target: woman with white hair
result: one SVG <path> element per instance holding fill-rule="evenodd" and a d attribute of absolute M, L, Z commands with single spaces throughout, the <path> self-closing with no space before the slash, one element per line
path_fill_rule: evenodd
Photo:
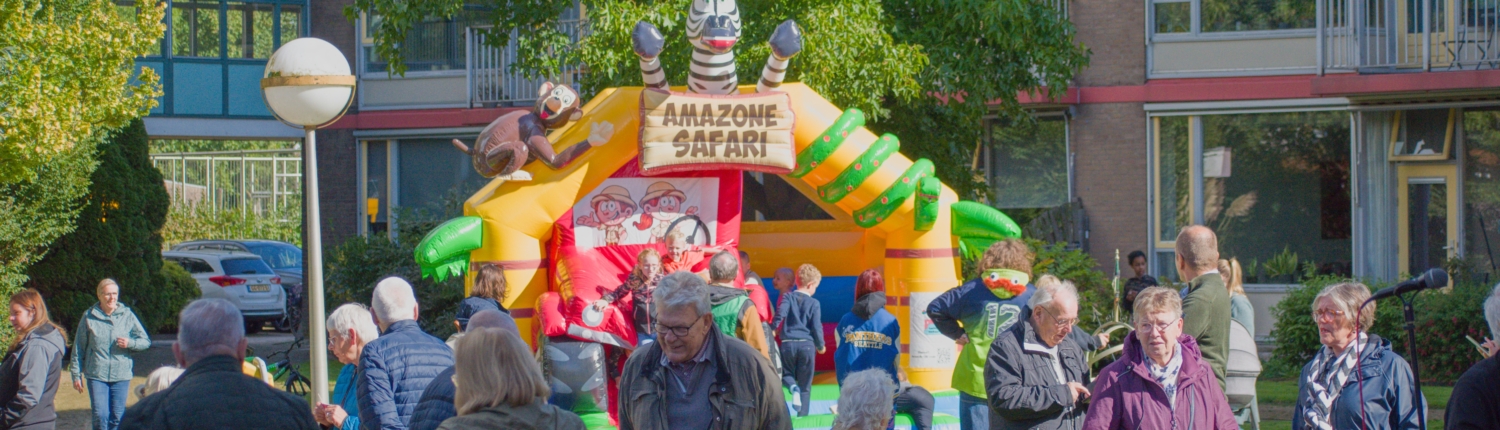
<path fill-rule="evenodd" d="M 1427 408 L 1425 398 L 1413 398 L 1414 377 L 1408 364 L 1390 348 L 1390 341 L 1365 332 L 1373 325 L 1376 313 L 1376 304 L 1362 305 L 1372 296 L 1367 286 L 1359 283 L 1347 282 L 1327 286 L 1315 297 L 1311 310 L 1323 346 L 1304 368 L 1299 379 L 1299 393 L 1293 416 L 1293 429 L 1411 429 L 1426 428 L 1419 415 Z"/>
<path fill-rule="evenodd" d="M 870 368 L 847 375 L 842 384 L 837 405 L 838 413 L 832 426 L 833 430 L 871 430 L 887 428 L 891 426 L 893 413 L 892 405 L 897 388 L 890 373 L 878 368 Z"/>
<path fill-rule="evenodd" d="M 501 329 L 486 328 L 472 331 L 458 340 L 455 353 L 454 400 L 458 415 L 443 422 L 438 430 L 489 429 L 538 429 L 585 430 L 582 420 L 573 412 L 545 403 L 550 391 L 539 365 L 531 356 L 529 347 L 515 334 Z"/>
<path fill-rule="evenodd" d="M 379 337 L 379 331 L 369 310 L 357 303 L 349 303 L 336 308 L 328 317 L 326 323 L 328 334 L 328 348 L 343 366 L 340 371 L 331 400 L 338 402 L 334 404 L 319 403 L 314 410 L 314 417 L 319 424 L 330 428 L 346 430 L 355 430 L 360 428 L 355 384 L 360 356 L 365 345 Z"/>
<path fill-rule="evenodd" d="M 184 373 L 184 368 L 173 366 L 162 366 L 148 374 L 145 382 L 135 387 L 135 392 L 139 400 L 166 389 L 171 386 L 174 381 Z"/>
<path fill-rule="evenodd" d="M 87 310 L 80 320 L 74 339 L 70 369 L 75 390 L 81 392 L 87 384 L 93 416 L 93 429 L 98 430 L 116 430 L 125 412 L 125 406 L 133 373 L 133 361 L 131 354 L 147 350 L 151 345 L 151 340 L 134 312 L 120 301 L 120 287 L 113 279 L 102 279 L 95 288 L 98 302 Z"/>

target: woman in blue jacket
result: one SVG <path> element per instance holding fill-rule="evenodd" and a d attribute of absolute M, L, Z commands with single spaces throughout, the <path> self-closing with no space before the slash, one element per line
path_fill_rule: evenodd
<path fill-rule="evenodd" d="M 1373 325 L 1377 305 L 1369 303 L 1361 313 L 1360 306 L 1372 296 L 1367 286 L 1359 283 L 1341 283 L 1325 287 L 1313 300 L 1313 314 L 1323 346 L 1305 367 L 1299 380 L 1299 395 L 1292 419 L 1293 429 L 1299 430 L 1340 429 L 1393 430 L 1425 428 L 1422 414 L 1427 408 L 1425 397 L 1413 396 L 1414 377 L 1409 365 L 1391 349 L 1389 341 L 1365 332 Z"/>
<path fill-rule="evenodd" d="M 841 386 L 847 375 L 866 369 L 875 368 L 885 370 L 899 387 L 894 406 L 897 413 L 907 413 L 911 415 L 917 429 L 926 430 L 931 428 L 934 397 L 922 387 L 905 383 L 904 373 L 898 369 L 900 327 L 894 316 L 885 309 L 886 297 L 884 290 L 883 276 L 878 271 L 871 269 L 860 274 L 856 282 L 856 300 L 852 310 L 841 318 L 836 331 L 835 363 L 837 379 Z"/>
<path fill-rule="evenodd" d="M 360 428 L 360 422 L 354 385 L 358 371 L 357 365 L 364 346 L 371 341 L 379 337 L 379 330 L 374 323 L 371 313 L 362 305 L 351 303 L 340 306 L 329 315 L 326 322 L 328 333 L 328 349 L 344 365 L 339 374 L 331 400 L 333 404 L 318 404 L 314 411 L 314 416 L 317 422 L 328 428 L 346 430 L 356 430 Z"/>

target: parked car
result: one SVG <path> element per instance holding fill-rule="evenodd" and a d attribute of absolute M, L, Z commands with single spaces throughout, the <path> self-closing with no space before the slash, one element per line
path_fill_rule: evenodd
<path fill-rule="evenodd" d="M 282 279 L 282 284 L 287 291 L 288 299 L 288 314 L 281 319 L 273 322 L 277 331 L 288 332 L 298 329 L 305 304 L 302 303 L 304 289 L 303 276 L 304 258 L 303 251 L 295 245 L 280 241 L 257 239 L 239 239 L 235 240 L 198 240 L 179 243 L 170 248 L 174 251 L 192 251 L 197 250 L 212 251 L 219 250 L 249 252 L 260 256 Z"/>
<path fill-rule="evenodd" d="M 235 304 L 244 316 L 247 333 L 259 332 L 265 323 L 279 321 L 287 315 L 287 294 L 282 285 L 282 280 L 260 256 L 248 252 L 213 250 L 193 251 L 164 251 L 161 258 L 179 264 L 196 279 L 203 297 L 223 298 Z"/>

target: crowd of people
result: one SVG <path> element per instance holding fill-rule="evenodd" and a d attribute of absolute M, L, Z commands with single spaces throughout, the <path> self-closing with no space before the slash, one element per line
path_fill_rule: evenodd
<path fill-rule="evenodd" d="M 173 366 L 155 370 L 137 390 L 138 404 L 124 408 L 132 372 L 131 353 L 149 348 L 150 340 L 132 311 L 119 302 L 119 285 L 107 278 L 97 285 L 98 303 L 89 309 L 74 332 L 71 359 L 64 364 L 68 332 L 51 321 L 41 294 L 29 288 L 10 297 L 10 322 L 17 334 L 0 364 L 0 429 L 52 429 L 57 423 L 53 402 L 66 363 L 77 391 L 88 387 L 96 429 L 281 428 L 378 429 L 584 429 L 584 421 L 567 408 L 547 403 L 554 387 L 503 303 L 507 283 L 498 265 L 482 264 L 476 270 L 472 296 L 463 301 L 453 321 L 460 332 L 444 343 L 417 325 L 420 308 L 410 283 L 396 276 L 378 281 L 369 304 L 344 303 L 327 316 L 328 350 L 342 364 L 330 402 L 311 405 L 244 372 L 247 344 L 241 312 L 223 299 L 199 299 L 181 310 Z M 1219 259 L 1217 239 L 1209 228 L 1191 225 L 1177 236 L 1175 266 L 1186 287 L 1174 292 L 1145 274 L 1145 255 L 1133 252 L 1128 261 L 1137 274 L 1120 294 L 1134 330 L 1124 337 L 1122 355 L 1093 376 L 1086 354 L 1109 346 L 1110 337 L 1078 329 L 1081 296 L 1073 283 L 1050 274 L 1032 274 L 1036 255 L 1020 240 L 1002 240 L 986 250 L 979 263 L 983 275 L 935 298 L 925 310 L 936 330 L 960 346 L 951 386 L 958 390 L 962 429 L 1231 429 L 1240 424 L 1224 393 L 1231 323 L 1253 327 L 1253 312 L 1241 286 L 1238 261 Z M 932 428 L 933 394 L 908 382 L 900 364 L 901 324 L 888 310 L 883 273 L 871 268 L 856 278 L 853 307 L 838 320 L 831 345 L 825 345 L 821 302 L 815 297 L 823 277 L 814 265 L 777 269 L 771 283 L 778 292 L 773 304 L 742 252 L 695 249 L 679 236 L 669 236 L 665 256 L 647 248 L 621 286 L 605 290 L 595 306 L 619 306 L 634 319 L 639 343 L 616 371 L 618 394 L 613 411 L 621 430 L 789 429 L 794 417 L 810 414 L 815 356 L 833 348 L 839 395 L 833 429 L 891 429 L 896 413 L 911 414 L 914 429 Z M 1300 372 L 1293 429 L 1422 429 L 1426 399 L 1412 392 L 1413 371 L 1386 340 L 1368 332 L 1375 318 L 1369 287 L 1350 281 L 1324 287 L 1310 308 L 1322 346 Z M 1459 378 L 1446 416 L 1449 429 L 1495 428 L 1500 423 L 1499 348 L 1491 341 L 1487 358 Z M 1482 306 L 1492 332 L 1500 333 L 1500 288 Z"/>

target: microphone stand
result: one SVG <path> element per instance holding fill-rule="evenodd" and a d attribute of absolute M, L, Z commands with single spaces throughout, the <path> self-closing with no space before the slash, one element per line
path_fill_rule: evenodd
<path fill-rule="evenodd" d="M 1421 387 L 1419 356 L 1416 346 L 1415 333 L 1415 316 L 1413 304 L 1415 297 L 1420 290 L 1413 293 L 1395 296 L 1402 301 L 1405 321 L 1404 326 L 1407 336 L 1408 353 L 1414 380 L 1414 393 L 1413 400 L 1416 404 L 1421 428 L 1425 430 L 1427 426 L 1426 416 L 1427 412 Z"/>

